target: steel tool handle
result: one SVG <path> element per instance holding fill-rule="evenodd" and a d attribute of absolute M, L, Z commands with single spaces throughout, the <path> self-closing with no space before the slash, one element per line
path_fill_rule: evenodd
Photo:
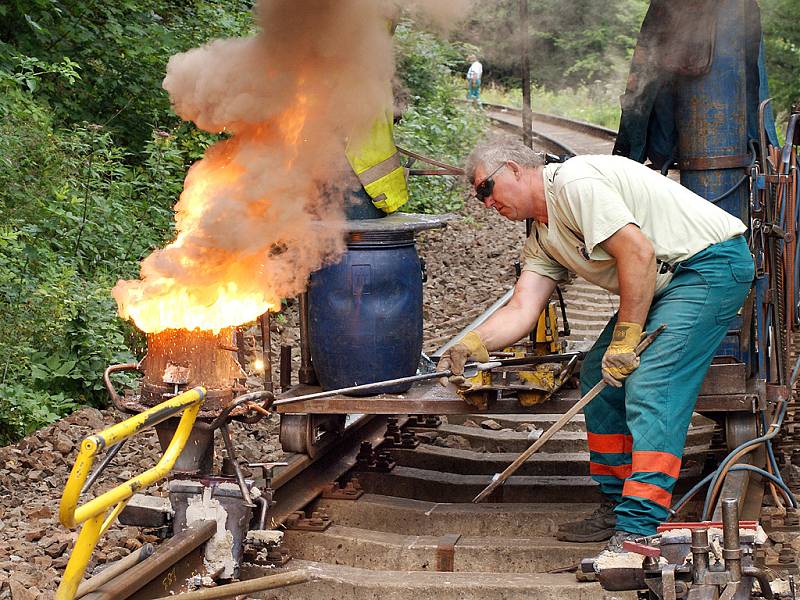
<path fill-rule="evenodd" d="M 601 392 L 607 385 L 602 379 L 584 396 L 565 413 L 527 449 L 519 456 L 480 493 L 473 499 L 472 503 L 479 503 L 489 496 L 492 492 L 500 486 L 534 453 L 538 450 L 585 406 Z M 649 347 L 660 333 L 666 329 L 666 325 L 662 324 L 654 331 L 638 344 L 634 352 L 638 356 Z"/>
<path fill-rule="evenodd" d="M 276 401 L 272 405 L 273 407 L 296 403 L 314 399 L 324 398 L 342 394 L 365 391 L 372 389 L 378 389 L 389 386 L 399 384 L 422 381 L 444 377 L 450 377 L 453 373 L 449 370 L 427 373 L 370 383 L 314 393 Z M 466 369 L 476 369 L 480 372 L 501 366 L 502 362 L 488 362 L 486 363 L 475 363 L 466 365 Z"/>

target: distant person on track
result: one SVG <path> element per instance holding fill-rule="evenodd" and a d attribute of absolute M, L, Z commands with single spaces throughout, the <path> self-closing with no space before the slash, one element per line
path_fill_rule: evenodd
<path fill-rule="evenodd" d="M 475 55 L 470 55 L 467 59 L 471 64 L 466 74 L 468 91 L 467 98 L 474 101 L 479 102 L 480 98 L 480 89 L 483 70 L 482 64 L 480 63 Z"/>
<path fill-rule="evenodd" d="M 747 295 L 754 276 L 753 262 L 743 233 L 747 230 L 743 222 L 677 183 L 636 162 L 620 156 L 577 156 L 561 164 L 544 164 L 543 156 L 515 141 L 498 141 L 477 146 L 467 160 L 466 173 L 479 201 L 511 220 L 534 219 L 533 230 L 523 247 L 523 269 L 510 302 L 443 355 L 438 368 L 460 374 L 469 357 L 486 362 L 490 350 L 500 350 L 529 334 L 558 282 L 566 280 L 569 270 L 620 296 L 619 312 L 611 319 L 583 361 L 580 377 L 582 395 L 603 379 L 609 386 L 584 409 L 590 455 L 590 472 L 606 500 L 589 518 L 561 525 L 557 537 L 565 541 L 585 542 L 609 540 L 607 549 L 620 552 L 625 539 L 651 535 L 669 515 L 672 491 L 679 475 L 684 444 L 698 392 L 712 358 Z M 662 323 L 668 326 L 639 360 L 633 351 L 647 329 L 652 331 Z"/>

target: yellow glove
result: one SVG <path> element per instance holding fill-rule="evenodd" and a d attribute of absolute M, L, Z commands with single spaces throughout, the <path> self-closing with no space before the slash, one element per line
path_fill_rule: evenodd
<path fill-rule="evenodd" d="M 471 357 L 480 362 L 488 362 L 489 358 L 488 351 L 485 346 L 478 333 L 474 329 L 465 335 L 461 340 L 446 351 L 442 356 L 437 366 L 438 371 L 450 370 L 453 375 L 449 378 L 444 377 L 440 379 L 441 385 L 447 386 L 448 382 L 454 383 L 458 385 L 464 382 L 463 374 L 464 366 L 469 358 Z"/>
<path fill-rule="evenodd" d="M 616 387 L 622 387 L 622 381 L 630 375 L 640 364 L 639 358 L 635 353 L 635 349 L 642 337 L 642 326 L 636 323 L 618 322 L 615 327 L 612 335 L 612 339 L 602 359 L 602 378 L 609 385 Z"/>

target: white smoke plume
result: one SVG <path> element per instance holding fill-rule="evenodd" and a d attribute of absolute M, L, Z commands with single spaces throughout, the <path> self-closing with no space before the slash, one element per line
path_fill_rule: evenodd
<path fill-rule="evenodd" d="M 305 288 L 310 273 L 343 252 L 343 195 L 335 190 L 349 179 L 355 181 L 344 156 L 345 141 L 368 130 L 376 116 L 391 106 L 391 82 L 394 70 L 390 21 L 401 5 L 389 0 L 261 0 L 255 10 L 260 31 L 254 37 L 217 40 L 169 59 L 164 85 L 179 116 L 210 132 L 226 132 L 232 136 L 212 146 L 189 171 L 176 211 L 177 240 L 143 260 L 140 280 L 118 282 L 113 291 L 123 317 L 130 318 L 144 331 L 154 332 L 169 328 L 214 329 L 245 322 Z M 463 14 L 465 0 L 445 3 L 418 0 L 407 3 L 416 11 L 426 11 L 439 26 Z"/>

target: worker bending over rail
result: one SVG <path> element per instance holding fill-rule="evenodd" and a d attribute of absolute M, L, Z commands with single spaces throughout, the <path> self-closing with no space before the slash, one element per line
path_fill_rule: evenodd
<path fill-rule="evenodd" d="M 534 219 L 532 231 L 523 248 L 523 269 L 510 302 L 444 354 L 438 366 L 460 374 L 467 359 L 488 360 L 487 351 L 500 349 L 519 340 L 531 330 L 559 281 L 565 281 L 570 270 L 601 287 L 620 295 L 619 312 L 609 321 L 583 362 L 580 377 L 582 395 L 602 379 L 610 385 L 584 409 L 590 453 L 590 473 L 607 500 L 588 519 L 560 525 L 558 539 L 581 542 L 608 540 L 608 550 L 620 551 L 624 540 L 656 533 L 656 527 L 668 517 L 672 490 L 677 480 L 688 427 L 702 381 L 716 351 L 743 302 L 754 277 L 753 262 L 743 234 L 747 230 L 743 222 L 675 182 L 634 161 L 618 156 L 577 156 L 561 164 L 544 164 L 543 156 L 515 141 L 496 141 L 477 146 L 467 160 L 466 173 L 478 199 L 510 220 Z M 639 360 L 633 352 L 645 330 L 663 324 L 668 327 Z"/>

